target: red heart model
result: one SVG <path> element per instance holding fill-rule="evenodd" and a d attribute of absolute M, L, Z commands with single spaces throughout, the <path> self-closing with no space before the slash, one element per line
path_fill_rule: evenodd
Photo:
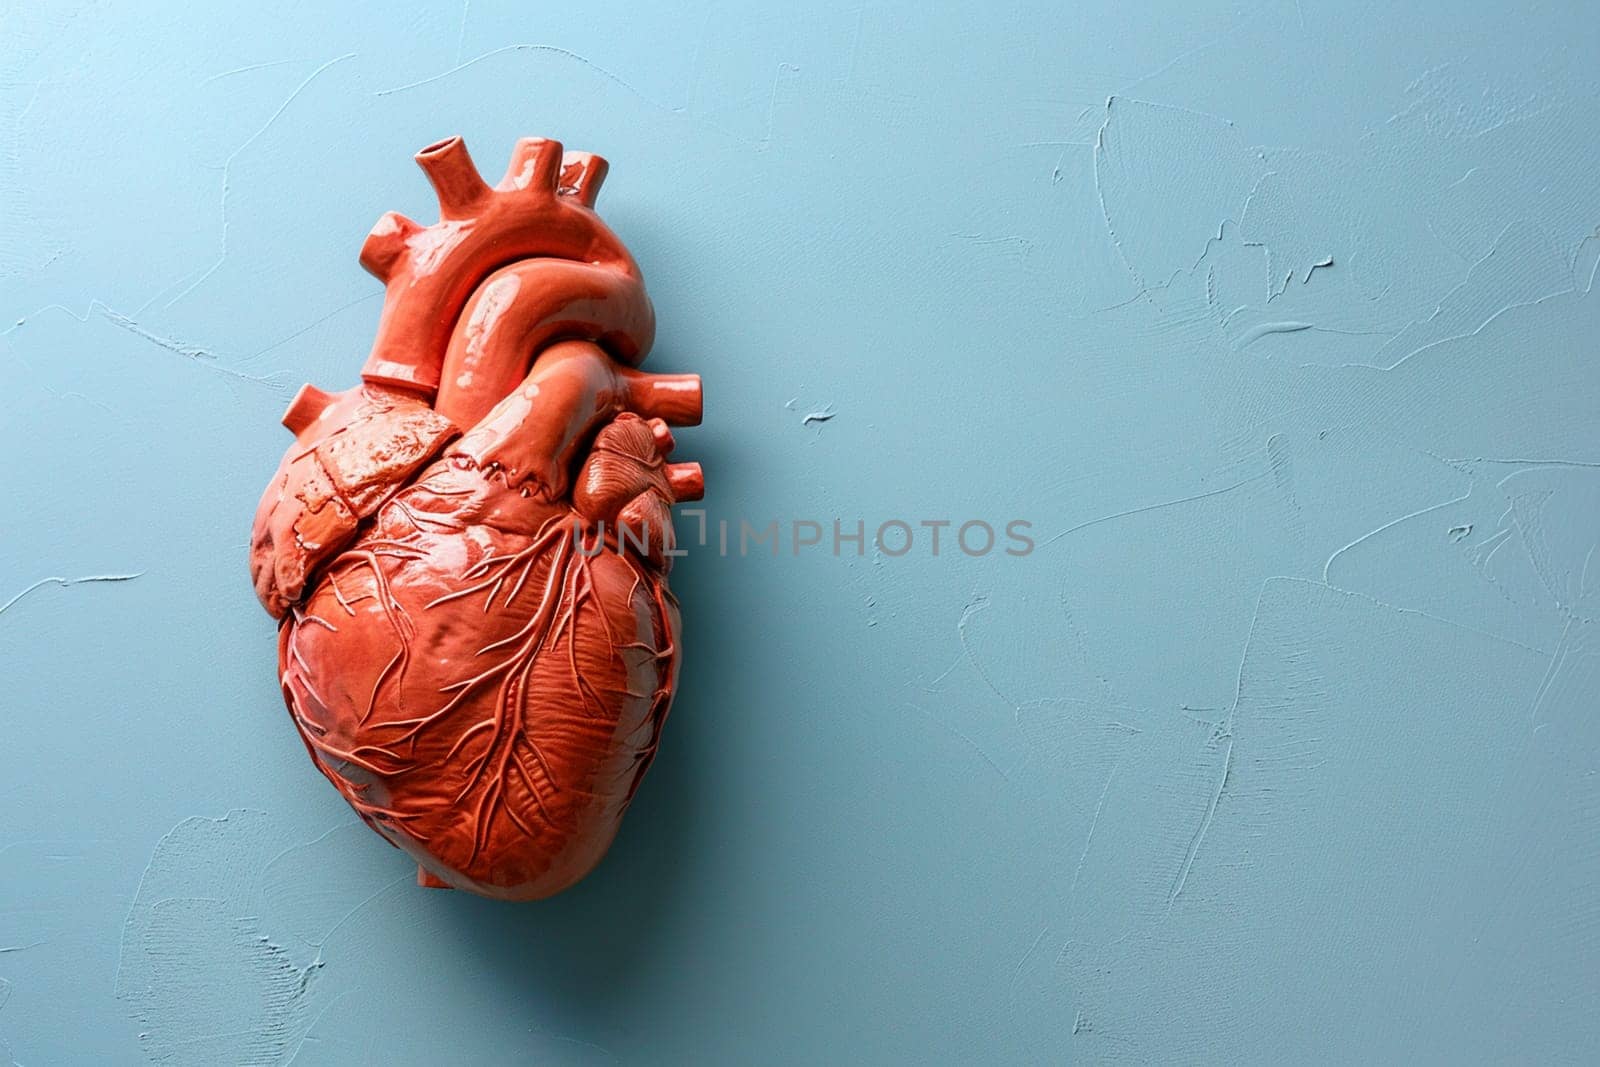
<path fill-rule="evenodd" d="M 491 189 L 457 137 L 416 156 L 439 196 L 441 220 L 428 228 L 392 213 L 379 220 L 362 248 L 361 264 L 387 284 L 384 308 L 361 386 L 333 396 L 306 385 L 283 418 L 296 437 L 255 513 L 249 564 L 258 597 L 279 623 L 279 667 L 284 699 L 315 764 L 373 829 L 417 859 L 420 883 L 520 901 L 548 896 L 583 878 L 604 855 L 656 749 L 677 680 L 679 615 L 665 581 L 673 547 L 670 506 L 704 492 L 699 465 L 665 462 L 674 444 L 668 426 L 699 423 L 702 391 L 698 375 L 652 375 L 635 370 L 653 341 L 654 317 L 636 262 L 592 209 L 607 163 L 544 138 L 518 141 L 505 177 Z"/>

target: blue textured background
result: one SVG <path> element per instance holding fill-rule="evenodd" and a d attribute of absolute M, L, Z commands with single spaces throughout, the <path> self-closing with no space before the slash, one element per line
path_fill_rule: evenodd
<path fill-rule="evenodd" d="M 1083 3 L 1026 8 L 877 3 L 805 13 L 714 5 L 390 3 L 220 11 L 210 5 L 8 4 L 0 18 L 0 525 L 0 1049 L 22 1064 L 803 1062 L 1592 1062 L 1600 1055 L 1600 297 L 1593 285 L 1600 248 L 1600 24 L 1587 4 Z M 369 345 L 380 301 L 355 252 L 382 210 L 434 217 L 413 150 L 459 131 L 493 177 L 518 135 L 549 134 L 614 161 L 600 208 L 641 259 L 662 319 L 654 367 L 706 376 L 707 424 L 679 439 L 708 468 L 712 519 L 1031 520 L 1040 545 L 1032 556 L 688 557 L 673 575 L 687 623 L 684 681 L 660 758 L 610 859 L 560 899 L 519 908 L 413 887 L 411 866 L 364 829 L 309 765 L 276 694 L 272 625 L 251 597 L 243 551 L 255 499 L 288 439 L 276 420 L 295 386 L 350 384 Z"/>

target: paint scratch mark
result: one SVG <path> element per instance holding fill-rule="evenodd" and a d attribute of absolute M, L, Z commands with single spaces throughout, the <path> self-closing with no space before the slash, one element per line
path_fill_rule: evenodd
<path fill-rule="evenodd" d="M 90 304 L 89 312 L 80 317 L 63 306 L 55 305 L 43 310 L 61 310 L 81 322 L 87 322 L 90 315 L 97 312 L 114 325 L 159 347 L 182 356 L 205 368 L 230 377 L 277 390 L 283 389 L 285 382 L 281 374 L 262 376 L 251 375 L 219 362 L 217 354 L 204 347 L 155 333 L 145 328 L 132 318 L 94 299 Z"/>
<path fill-rule="evenodd" d="M 1564 627 L 1555 652 L 1551 654 L 1549 664 L 1535 692 L 1529 714 L 1530 725 L 1536 723 L 1541 709 L 1556 677 L 1560 672 L 1566 661 L 1574 621 L 1569 617 Z"/>
<path fill-rule="evenodd" d="M 1450 618 L 1413 608 L 1403 607 L 1355 590 L 1347 589 L 1325 582 L 1308 584 L 1321 584 L 1346 596 L 1355 597 L 1403 616 L 1421 617 L 1488 640 L 1542 656 L 1550 656 L 1552 651 L 1470 626 Z M 1283 581 L 1308 582 L 1307 579 L 1288 576 L 1278 576 L 1267 581 Z"/>
<path fill-rule="evenodd" d="M 1230 774 L 1234 740 L 1232 733 L 1232 711 L 1221 732 L 1213 736 L 1225 741 L 1224 757 L 1222 770 L 1204 816 L 1191 840 L 1181 869 L 1167 900 L 1167 909 L 1171 908 L 1184 887 L 1204 839 L 1213 820 Z"/>
<path fill-rule="evenodd" d="M 41 579 L 21 591 L 0 606 L 0 616 L 20 601 L 35 591 L 48 585 L 56 585 L 64 588 L 80 584 L 95 583 L 113 583 L 129 581 L 142 576 L 145 572 L 122 574 L 91 575 L 73 578 L 54 576 Z"/>
<path fill-rule="evenodd" d="M 0 954 L 7 954 L 25 951 L 42 946 L 48 942 L 45 940 L 38 940 L 30 943 L 10 946 L 0 947 Z"/>
<path fill-rule="evenodd" d="M 458 67 L 462 61 L 462 57 L 464 53 L 466 32 L 470 9 L 470 0 L 464 0 L 459 23 L 457 45 L 455 55 L 455 63 Z"/>
<path fill-rule="evenodd" d="M 964 647 L 950 664 L 926 685 L 918 685 L 925 693 L 937 693 L 939 687 L 960 665 L 967 657 L 966 651 Z"/>
<path fill-rule="evenodd" d="M 139 325 L 135 320 L 103 305 L 98 305 L 97 309 L 107 319 L 119 327 L 165 349 L 194 360 L 213 361 L 218 358 L 216 353 L 202 346 L 182 341 L 152 332 Z M 224 366 L 216 369 L 228 371 Z"/>
<path fill-rule="evenodd" d="M 1531 467 L 1565 467 L 1587 469 L 1600 469 L 1600 461 L 1592 461 L 1561 459 L 1541 459 L 1506 457 L 1438 457 L 1445 463 L 1463 466 L 1478 464 L 1489 464 Z"/>
<path fill-rule="evenodd" d="M 1443 337 L 1416 348 L 1386 368 L 1381 368 L 1388 372 L 1393 372 L 1411 360 L 1436 348 L 1478 336 L 1482 334 L 1503 317 L 1545 304 L 1571 295 L 1575 290 L 1570 288 L 1565 290 L 1546 294 L 1537 298 L 1510 303 L 1496 311 L 1475 328 L 1467 332 Z M 1346 368 L 1369 366 L 1364 364 L 1341 364 Z"/>
<path fill-rule="evenodd" d="M 1202 500 L 1226 494 L 1268 477 L 1271 472 L 1263 472 L 1224 487 L 1172 500 L 1155 503 L 1134 508 L 1082 522 L 1045 540 L 1039 547 L 1045 547 L 1081 530 L 1110 521 L 1134 515 Z"/>
<path fill-rule="evenodd" d="M 777 117 L 779 89 L 787 75 L 798 75 L 802 69 L 797 65 L 786 62 L 780 62 L 775 74 L 769 98 L 764 135 L 756 143 L 763 148 L 771 143 Z"/>
<path fill-rule="evenodd" d="M 1309 265 L 1302 279 L 1302 285 L 1308 285 L 1314 273 L 1319 269 L 1331 268 L 1335 261 L 1333 255 L 1327 255 Z"/>
<path fill-rule="evenodd" d="M 1015 713 L 1021 712 L 1018 704 L 1003 693 L 979 661 L 968 640 L 968 626 L 975 615 L 987 609 L 989 605 L 989 598 L 985 595 L 978 595 L 964 608 L 957 625 L 958 639 L 964 654 L 987 687 L 1009 708 Z"/>
<path fill-rule="evenodd" d="M 622 89 L 643 103 L 660 111 L 675 115 L 687 115 L 690 110 L 689 103 L 672 104 L 651 96 L 617 74 L 573 50 L 550 44 L 521 43 L 502 46 L 457 63 L 445 71 L 407 83 L 377 90 L 372 95 L 381 97 L 413 90 L 453 76 L 489 59 L 510 53 L 544 54 L 573 61 Z M 780 91 L 785 79 L 800 73 L 801 68 L 793 63 L 779 62 L 768 97 L 765 129 L 761 136 L 752 140 L 745 138 L 745 142 L 759 148 L 771 144 Z M 692 94 L 694 86 L 691 78 L 690 90 Z M 692 64 L 698 66 L 698 57 Z"/>
<path fill-rule="evenodd" d="M 1323 582 L 1331 584 L 1330 574 L 1332 566 L 1338 557 L 1360 545 L 1364 542 L 1402 523 L 1463 502 L 1468 501 L 1469 493 L 1438 504 L 1426 507 L 1394 519 L 1364 534 L 1335 551 L 1324 564 L 1322 575 Z M 1453 539 L 1459 540 L 1455 535 L 1456 531 L 1452 529 L 1451 534 Z M 1470 533 L 1470 524 L 1465 532 Z"/>
<path fill-rule="evenodd" d="M 217 81 L 237 75 L 291 64 L 300 61 L 296 59 L 279 60 L 252 64 L 234 68 L 209 76 L 199 83 L 199 87 L 203 88 Z"/>
<path fill-rule="evenodd" d="M 613 1062 L 621 1062 L 620 1058 L 610 1050 L 595 1043 L 578 1038 L 556 1033 L 546 1029 L 535 1027 L 531 1030 L 548 1039 L 592 1050 L 599 1053 Z"/>
<path fill-rule="evenodd" d="M 1180 64 L 1211 49 L 1224 42 L 1269 5 L 1263 4 L 1247 10 L 1218 36 L 1180 52 L 1153 69 L 1125 83 L 1108 95 L 1107 107 L 1115 97 L 1127 95 L 1143 84 L 1159 77 Z M 1080 109 L 1075 121 L 1082 123 L 1096 108 L 1092 105 Z M 1066 156 L 1065 149 L 1057 160 L 1052 181 L 1056 182 Z M 1100 138 L 1097 134 L 1096 147 L 1100 145 Z"/>
<path fill-rule="evenodd" d="M 283 337 L 252 353 L 248 358 L 253 360 L 284 345 L 337 316 L 361 304 L 384 297 L 384 293 L 380 291 L 362 296 L 339 306 L 320 317 L 300 327 Z"/>
<path fill-rule="evenodd" d="M 1038 934 L 1020 959 L 1007 986 L 1009 996 L 1014 1002 L 1016 989 L 1029 962 L 1049 931 L 1049 925 L 1042 927 Z"/>
<path fill-rule="evenodd" d="M 1253 645 L 1268 587 L 1273 581 L 1282 579 L 1267 578 L 1259 589 L 1236 675 L 1235 692 L 1223 722 L 1216 727 L 1211 736 L 1212 741 L 1225 741 L 1221 773 L 1204 815 L 1191 840 L 1182 865 L 1167 900 L 1166 909 L 1169 913 L 1185 885 L 1216 812 L 1230 776 L 1234 741 L 1233 731 L 1235 716 L 1243 695 L 1246 666 Z"/>
<path fill-rule="evenodd" d="M 0 977 L 0 1010 L 3 1010 L 11 995 L 12 985 L 10 981 Z M 21 1067 L 15 1059 L 10 1047 L 4 1040 L 0 1038 L 0 1055 L 3 1055 L 4 1059 L 10 1062 L 11 1067 Z"/>
<path fill-rule="evenodd" d="M 327 70 L 340 63 L 355 57 L 356 53 L 347 53 L 322 64 L 297 85 L 261 126 L 227 156 L 222 165 L 221 226 L 221 249 L 217 260 L 186 287 L 163 306 L 169 309 L 197 288 L 220 269 L 228 254 L 228 237 L 230 225 L 227 206 L 230 192 L 232 167 L 237 157 L 268 131 L 280 117 L 311 83 Z"/>
<path fill-rule="evenodd" d="M 347 990 L 337 994 L 317 1014 L 301 1035 L 285 1063 L 285 1067 L 291 1067 L 298 1058 L 307 1041 L 311 1039 L 311 1033 L 333 1007 L 352 994 Z M 305 969 L 300 992 L 304 992 L 306 981 L 313 969 L 322 967 L 322 961 L 319 960 Z"/>
<path fill-rule="evenodd" d="M 1078 862 L 1075 868 L 1068 895 L 1075 892 L 1094 838 L 1095 833 L 1105 803 L 1120 765 L 1119 761 L 1113 765 L 1098 799 Z"/>
<path fill-rule="evenodd" d="M 326 932 L 321 939 L 311 942 L 318 949 L 317 962 L 321 963 L 321 952 L 329 938 L 365 907 L 384 893 L 402 884 L 414 881 L 416 875 L 412 872 L 408 872 L 379 887 L 349 910 L 335 923 Z"/>
<path fill-rule="evenodd" d="M 940 719 L 919 705 L 906 701 L 906 706 L 916 710 L 931 722 L 957 737 L 980 756 L 1002 779 L 1009 783 L 1011 779 L 1007 771 L 1002 767 L 972 738 L 948 722 Z"/>
<path fill-rule="evenodd" d="M 1236 347 L 1242 349 L 1269 335 L 1295 333 L 1313 329 L 1316 324 L 1300 321 L 1280 321 L 1262 323 L 1253 327 L 1244 334 Z"/>
<path fill-rule="evenodd" d="M 663 110 L 680 113 L 684 108 L 668 106 L 649 97 L 618 75 L 572 50 L 553 45 L 524 43 L 501 46 L 459 63 L 444 72 L 407 83 L 375 91 L 373 95 L 379 97 L 401 93 L 440 81 L 494 57 L 510 53 L 531 53 L 552 55 L 572 60 L 590 69 L 643 101 Z"/>

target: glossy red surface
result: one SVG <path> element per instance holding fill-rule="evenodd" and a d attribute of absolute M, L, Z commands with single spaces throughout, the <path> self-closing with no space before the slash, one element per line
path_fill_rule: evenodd
<path fill-rule="evenodd" d="M 284 698 L 315 764 L 376 831 L 418 860 L 419 882 L 513 900 L 546 897 L 582 879 L 604 855 L 655 752 L 677 679 L 679 615 L 665 580 L 672 546 L 671 504 L 700 498 L 704 480 L 697 464 L 669 463 L 673 426 L 699 422 L 700 378 L 636 371 L 653 340 L 654 318 L 636 263 L 592 209 L 607 164 L 544 139 L 520 140 L 505 178 L 493 189 L 482 181 L 458 138 L 427 148 L 416 157 L 439 193 L 441 220 L 429 228 L 386 214 L 366 240 L 361 263 L 386 282 L 386 302 L 361 385 L 334 396 L 305 386 L 283 418 L 296 437 L 256 510 L 249 563 L 259 598 L 280 623 L 279 662 Z"/>

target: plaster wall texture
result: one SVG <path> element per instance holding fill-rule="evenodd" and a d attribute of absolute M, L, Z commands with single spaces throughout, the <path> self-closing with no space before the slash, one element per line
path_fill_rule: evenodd
<path fill-rule="evenodd" d="M 1600 1053 L 1600 182 L 1600 24 L 1586 4 L 1260 3 L 530 5 L 393 1 L 328 5 L 6 4 L 0 18 L 0 795 L 0 1051 L 21 1064 L 1594 1062 Z M 679 445 L 708 469 L 707 522 L 821 522 L 821 549 L 693 550 L 675 569 L 688 658 L 661 755 L 609 859 L 575 891 L 531 907 L 416 889 L 411 865 L 366 830 L 308 765 L 276 692 L 272 625 L 254 602 L 243 565 L 249 515 L 288 437 L 276 421 L 295 386 L 349 384 L 371 340 L 381 292 L 354 262 L 366 228 L 388 208 L 431 220 L 432 199 L 409 154 L 458 131 L 493 172 L 518 135 L 549 134 L 613 160 L 601 209 L 644 266 L 662 322 L 653 368 L 705 375 L 708 419 Z M 1031 522 L 1032 554 L 931 552 L 924 521 Z M 914 525 L 912 552 L 830 551 L 833 519 Z"/>

